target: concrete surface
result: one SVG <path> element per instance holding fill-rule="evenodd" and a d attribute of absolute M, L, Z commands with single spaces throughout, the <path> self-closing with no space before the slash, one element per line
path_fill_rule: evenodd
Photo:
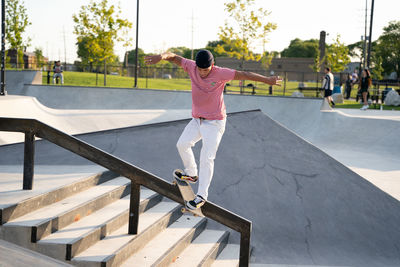
<path fill-rule="evenodd" d="M 23 170 L 23 164 L 16 165 L 17 159 L 16 162 L 9 165 L 0 165 L 0 207 L 2 208 L 12 206 L 25 200 L 29 199 L 47 192 L 50 192 L 67 184 L 71 184 L 80 180 L 84 177 L 88 177 L 105 170 L 103 167 L 92 165 L 78 165 L 80 166 L 60 165 L 56 166 L 52 165 L 36 165 L 34 170 L 35 174 L 33 188 L 32 190 L 22 190 L 23 178 L 22 174 Z M 7 155 L 0 152 L 0 154 L 3 158 Z M 24 156 L 20 155 L 17 157 L 20 158 Z"/>
<path fill-rule="evenodd" d="M 400 200 L 400 155 L 399 142 L 395 135 L 400 127 L 400 112 L 394 111 L 361 110 L 338 109 L 332 110 L 319 99 L 270 97 L 234 95 L 224 95 L 228 113 L 253 109 L 261 109 L 264 113 L 285 126 L 367 179 L 386 192 Z M 0 107 L 0 116 L 22 116 L 26 109 L 33 117 L 40 118 L 50 125 L 72 134 L 83 133 L 179 119 L 189 118 L 191 111 L 191 92 L 156 90 L 55 86 L 26 85 L 13 92 L 22 95 L 27 95 L 37 98 L 29 100 L 12 100 L 7 108 L 4 101 Z M 0 137 L 0 144 L 19 142 L 23 140 L 22 134 L 2 133 Z M 23 101 L 24 109 L 19 108 Z M 320 112 L 321 107 L 327 112 Z"/>
<path fill-rule="evenodd" d="M 210 200 L 253 221 L 252 247 L 254 246 L 252 259 L 253 263 L 292 265 L 353 266 L 396 266 L 400 264 L 399 250 L 400 246 L 400 234 L 398 227 L 400 220 L 400 209 L 399 202 L 364 179 L 322 151 L 262 113 L 257 111 L 236 114 L 229 116 L 226 130 L 217 155 L 214 178 L 210 190 Z M 188 121 L 179 121 L 168 123 L 134 127 L 98 133 L 81 135 L 80 138 L 94 145 L 159 176 L 171 181 L 171 170 L 182 166 L 174 144 Z M 88 162 L 44 141 L 39 141 L 36 145 L 36 162 L 40 165 L 87 165 Z M 21 154 L 22 144 L 0 147 L 0 154 L 8 156 L 0 159 L 0 164 L 22 164 Z M 195 147 L 195 154 L 198 159 L 200 144 Z M 219 228 L 219 225 L 210 223 L 212 227 Z"/>
<path fill-rule="evenodd" d="M 43 267 L 66 266 L 73 266 L 46 256 L 36 252 L 23 248 L 11 243 L 7 242 L 3 240 L 0 240 L 0 267 L 15 267 L 32 266 L 34 265 Z"/>
<path fill-rule="evenodd" d="M 28 70 L 6 70 L 5 74 L 6 90 L 8 94 L 19 94 L 16 92 L 20 92 L 23 89 L 25 85 L 33 85 L 31 84 L 41 85 L 42 83 L 42 71 Z M 1 82 L 1 78 L 0 76 L 0 80 Z"/>
<path fill-rule="evenodd" d="M 75 110 L 55 109 L 49 108 L 43 105 L 34 97 L 8 95 L 0 98 L 0 117 L 25 118 L 31 118 L 38 119 L 51 126 L 70 134 L 78 134 L 119 128 L 137 125 L 161 122 L 177 119 L 189 118 L 191 115 L 191 110 L 157 109 L 129 109 L 131 110 L 123 109 L 109 110 L 99 109 L 93 110 L 85 109 Z M 8 144 L 12 143 L 23 142 L 24 138 L 23 134 L 19 133 L 11 133 L 3 132 L 0 136 L 0 145 Z"/>
<path fill-rule="evenodd" d="M 398 266 L 400 262 L 399 224 L 400 176 L 400 150 L 398 135 L 400 127 L 400 113 L 395 111 L 356 110 L 334 109 L 321 112 L 322 99 L 267 97 L 226 95 L 225 100 L 228 112 L 258 109 L 263 111 L 232 115 L 228 120 L 227 128 L 217 156 L 215 175 L 210 191 L 210 200 L 253 221 L 253 261 L 271 266 Z M 82 135 L 78 137 L 170 181 L 171 170 L 182 166 L 174 145 L 186 123 L 180 121 L 162 124 L 142 125 L 190 117 L 191 94 L 187 92 L 127 89 L 113 89 L 26 85 L 15 92 L 38 98 L 25 101 L 25 107 L 36 105 L 36 118 L 44 118 L 56 127 L 74 128 L 79 133 L 124 126 L 143 125 L 118 130 Z M 91 165 L 87 161 L 46 142 L 36 142 L 36 164 L 50 166 L 70 165 L 79 166 Z M 0 165 L 22 164 L 22 144 L 0 147 Z M 21 116 L 21 107 L 15 103 L 5 109 L 10 116 Z M 195 150 L 198 159 L 200 143 Z M 6 136 L 1 132 L 0 139 Z"/>

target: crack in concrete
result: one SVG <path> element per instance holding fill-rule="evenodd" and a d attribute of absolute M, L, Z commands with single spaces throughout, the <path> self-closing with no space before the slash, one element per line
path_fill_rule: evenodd
<path fill-rule="evenodd" d="M 284 185 L 286 184 L 282 182 L 277 176 L 273 175 L 271 175 L 277 182 L 283 186 Z"/>
<path fill-rule="evenodd" d="M 306 216 L 307 224 L 305 226 L 305 241 L 307 252 L 311 259 L 314 265 L 315 264 L 316 264 L 311 252 L 311 248 L 308 236 L 312 231 L 312 224 L 310 219 Z"/>
<path fill-rule="evenodd" d="M 270 164 L 267 164 L 273 169 L 278 170 L 289 174 L 295 176 L 300 176 L 305 178 L 309 178 L 313 179 L 313 178 L 317 177 L 318 173 L 308 174 L 292 172 L 286 169 L 281 168 L 274 166 Z"/>
<path fill-rule="evenodd" d="M 293 178 L 295 182 L 296 188 L 296 195 L 301 201 L 302 203 L 303 199 L 303 198 L 300 193 L 301 189 L 303 188 L 295 176 L 293 174 Z"/>
<path fill-rule="evenodd" d="M 266 162 L 264 162 L 264 164 L 262 166 L 253 168 L 252 170 L 243 176 L 240 177 L 239 180 L 231 184 L 229 184 L 220 192 L 223 193 L 230 187 L 237 185 L 245 178 L 251 176 L 254 171 L 257 170 L 261 170 L 265 169 L 266 165 Z"/>

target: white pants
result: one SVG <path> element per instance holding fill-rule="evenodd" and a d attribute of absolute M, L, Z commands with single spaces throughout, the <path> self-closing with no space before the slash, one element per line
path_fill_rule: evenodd
<path fill-rule="evenodd" d="M 214 160 L 221 140 L 225 130 L 226 120 L 205 120 L 193 118 L 185 128 L 177 143 L 177 148 L 183 163 L 185 174 L 192 176 L 199 176 L 199 186 L 197 194 L 201 196 L 207 201 L 208 195 L 208 189 L 212 179 L 214 168 Z M 202 139 L 202 147 L 200 155 L 200 168 L 199 175 L 194 155 L 192 149 L 193 145 Z"/>
<path fill-rule="evenodd" d="M 59 77 L 60 79 L 61 84 L 63 84 L 63 74 L 61 73 L 55 73 L 53 76 L 53 84 L 57 83 L 56 82 L 56 78 Z"/>

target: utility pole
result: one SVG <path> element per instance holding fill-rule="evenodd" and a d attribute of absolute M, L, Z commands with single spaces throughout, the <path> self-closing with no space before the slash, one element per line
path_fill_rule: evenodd
<path fill-rule="evenodd" d="M 1 80 L 0 95 L 6 95 L 5 84 L 6 86 L 5 79 L 5 0 L 2 0 L 2 13 L 1 17 L 2 23 L 1 29 L 2 27 L 1 44 Z"/>
<path fill-rule="evenodd" d="M 320 63 L 320 68 L 319 72 L 323 72 L 323 70 L 325 66 L 325 62 L 324 57 L 325 57 L 326 39 L 326 33 L 325 31 L 321 31 L 320 34 L 319 44 L 320 58 L 319 57 Z"/>
<path fill-rule="evenodd" d="M 365 30 L 364 37 L 363 54 L 363 67 L 365 70 L 366 66 L 367 50 L 367 19 L 367 8 L 368 0 L 366 0 L 365 3 Z"/>
<path fill-rule="evenodd" d="M 371 51 L 372 41 L 372 36 L 373 20 L 374 4 L 374 0 L 372 0 L 371 7 L 370 25 L 369 39 L 368 48 L 367 66 L 368 70 L 370 66 Z"/>
<path fill-rule="evenodd" d="M 64 61 L 65 71 L 67 68 L 67 63 L 66 48 L 66 43 L 65 30 L 65 26 L 63 26 L 63 31 L 64 47 L 64 57 L 65 63 Z"/>
<path fill-rule="evenodd" d="M 191 57 L 192 61 L 194 57 L 193 45 L 194 41 L 193 43 L 194 37 L 194 18 L 193 9 L 192 11 L 192 23 L 191 27 L 192 25 L 191 30 Z"/>
<path fill-rule="evenodd" d="M 134 88 L 137 88 L 138 70 L 138 42 L 139 24 L 139 0 L 137 0 L 137 12 L 136 29 L 136 49 L 135 53 L 136 57 L 135 68 L 135 77 Z"/>

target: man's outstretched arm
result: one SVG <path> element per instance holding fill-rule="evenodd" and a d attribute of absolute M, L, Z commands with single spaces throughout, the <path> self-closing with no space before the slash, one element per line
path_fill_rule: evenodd
<path fill-rule="evenodd" d="M 278 76 L 273 76 L 267 77 L 256 73 L 245 71 L 238 71 L 236 70 L 234 78 L 234 80 L 248 80 L 257 81 L 265 83 L 272 85 L 276 85 L 280 86 L 282 81 L 282 80 L 283 79 Z"/>
<path fill-rule="evenodd" d="M 179 66 L 181 66 L 182 60 L 183 59 L 182 57 L 170 52 L 166 52 L 159 55 L 151 55 L 145 56 L 145 63 L 150 65 L 155 64 L 161 61 L 162 60 L 166 60 L 175 64 Z"/>

